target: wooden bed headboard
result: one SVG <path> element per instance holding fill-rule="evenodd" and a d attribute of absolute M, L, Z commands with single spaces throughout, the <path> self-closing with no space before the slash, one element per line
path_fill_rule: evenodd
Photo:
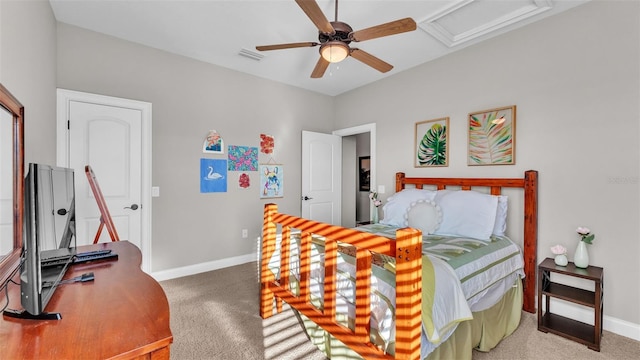
<path fill-rule="evenodd" d="M 407 185 L 413 185 L 420 190 L 425 186 L 436 186 L 440 191 L 448 186 L 456 186 L 463 190 L 470 190 L 474 188 L 489 188 L 492 195 L 500 195 L 503 188 L 524 188 L 524 228 L 523 241 L 524 271 L 526 275 L 524 282 L 524 296 L 523 309 L 528 312 L 535 313 L 536 270 L 537 262 L 537 227 L 538 215 L 537 211 L 538 179 L 538 172 L 534 170 L 529 170 L 524 173 L 524 178 L 428 178 L 406 177 L 404 172 L 396 172 L 396 192 L 401 191 Z"/>

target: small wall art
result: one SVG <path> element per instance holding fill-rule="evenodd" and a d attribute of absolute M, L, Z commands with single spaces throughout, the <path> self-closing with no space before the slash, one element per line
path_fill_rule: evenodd
<path fill-rule="evenodd" d="M 239 174 L 238 181 L 238 188 L 241 189 L 248 189 L 251 187 L 251 183 L 249 174 L 245 172 L 243 172 Z"/>
<path fill-rule="evenodd" d="M 230 145 L 228 148 L 228 171 L 258 171 L 258 147 L 241 146 Z"/>
<path fill-rule="evenodd" d="M 212 159 L 200 158 L 200 193 L 221 192 L 227 192 L 227 161 L 220 159 Z"/>
<path fill-rule="evenodd" d="M 260 151 L 265 154 L 272 154 L 274 149 L 275 143 L 274 137 L 270 135 L 264 134 L 260 134 Z"/>
<path fill-rule="evenodd" d="M 205 153 L 220 154 L 224 154 L 224 143 L 222 138 L 219 133 L 215 130 L 210 130 L 207 135 L 204 142 L 203 147 L 203 152 Z"/>
<path fill-rule="evenodd" d="M 449 130 L 449 117 L 417 122 L 415 126 L 414 167 L 444 167 L 448 166 Z"/>
<path fill-rule="evenodd" d="M 284 177 L 283 166 L 275 164 L 260 164 L 260 198 L 272 198 L 283 197 L 284 189 L 284 183 L 283 181 Z"/>
<path fill-rule="evenodd" d="M 469 131 L 468 140 L 468 165 L 511 165 L 515 164 L 515 137 L 516 115 L 516 105 L 470 113 L 468 119 L 468 127 Z"/>

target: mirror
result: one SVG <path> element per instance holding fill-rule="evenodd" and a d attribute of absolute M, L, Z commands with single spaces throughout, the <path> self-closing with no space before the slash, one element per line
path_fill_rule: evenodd
<path fill-rule="evenodd" d="M 5 283 L 18 267 L 22 250 L 23 212 L 23 199 L 24 160 L 23 141 L 23 124 L 24 108 L 17 100 L 4 86 L 0 84 L 0 204 L 0 285 Z"/>

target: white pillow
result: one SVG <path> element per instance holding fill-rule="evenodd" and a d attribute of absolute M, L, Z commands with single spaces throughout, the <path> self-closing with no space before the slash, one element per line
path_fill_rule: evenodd
<path fill-rule="evenodd" d="M 441 224 L 434 234 L 461 236 L 484 240 L 489 240 L 494 228 L 496 220 L 498 198 L 499 197 L 474 191 L 450 191 L 439 193 L 437 204 L 442 208 L 443 218 Z"/>
<path fill-rule="evenodd" d="M 387 203 L 383 207 L 383 218 L 379 223 L 398 227 L 402 227 L 406 226 L 406 222 L 405 215 L 412 202 L 419 200 L 433 200 L 436 194 L 436 190 L 417 189 L 413 188 L 411 189 L 405 189 L 393 195 L 387 199 Z"/>
<path fill-rule="evenodd" d="M 412 203 L 407 211 L 405 217 L 407 222 L 406 226 L 421 230 L 424 235 L 433 234 L 434 232 L 439 226 L 442 220 L 442 212 L 440 207 L 434 202 L 430 200 L 419 200 Z"/>
<path fill-rule="evenodd" d="M 493 234 L 499 236 L 504 236 L 506 229 L 507 214 L 508 206 L 508 197 L 505 195 L 500 195 L 496 197 L 498 197 L 498 201 L 496 219 L 493 231 Z"/>

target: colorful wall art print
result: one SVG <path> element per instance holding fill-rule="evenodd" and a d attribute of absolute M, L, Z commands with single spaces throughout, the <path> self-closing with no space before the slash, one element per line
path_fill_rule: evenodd
<path fill-rule="evenodd" d="M 516 105 L 471 113 L 469 114 L 468 157 L 468 165 L 511 165 L 515 164 L 515 135 L 516 113 Z"/>
<path fill-rule="evenodd" d="M 270 198 L 283 197 L 284 189 L 283 179 L 284 179 L 283 165 L 267 164 L 260 164 L 260 198 Z"/>
<path fill-rule="evenodd" d="M 260 134 L 260 151 L 265 154 L 272 154 L 274 149 L 274 137 L 270 135 L 264 134 Z"/>
<path fill-rule="evenodd" d="M 241 189 L 246 189 L 250 188 L 251 184 L 250 177 L 248 173 L 244 172 L 242 173 L 240 173 L 238 179 L 238 187 Z"/>
<path fill-rule="evenodd" d="M 438 119 L 424 121 L 415 123 L 415 144 L 414 167 L 443 167 L 448 166 L 448 156 L 449 138 L 448 134 L 449 126 L 449 118 L 446 117 Z"/>
<path fill-rule="evenodd" d="M 219 133 L 215 130 L 210 130 L 207 135 L 203 145 L 203 152 L 206 153 L 220 154 L 224 154 L 224 143 L 222 138 Z"/>
<path fill-rule="evenodd" d="M 258 147 L 239 146 L 231 145 L 228 148 L 228 171 L 257 171 L 258 165 Z"/>
<path fill-rule="evenodd" d="M 200 158 L 200 193 L 221 192 L 227 192 L 227 160 Z"/>

